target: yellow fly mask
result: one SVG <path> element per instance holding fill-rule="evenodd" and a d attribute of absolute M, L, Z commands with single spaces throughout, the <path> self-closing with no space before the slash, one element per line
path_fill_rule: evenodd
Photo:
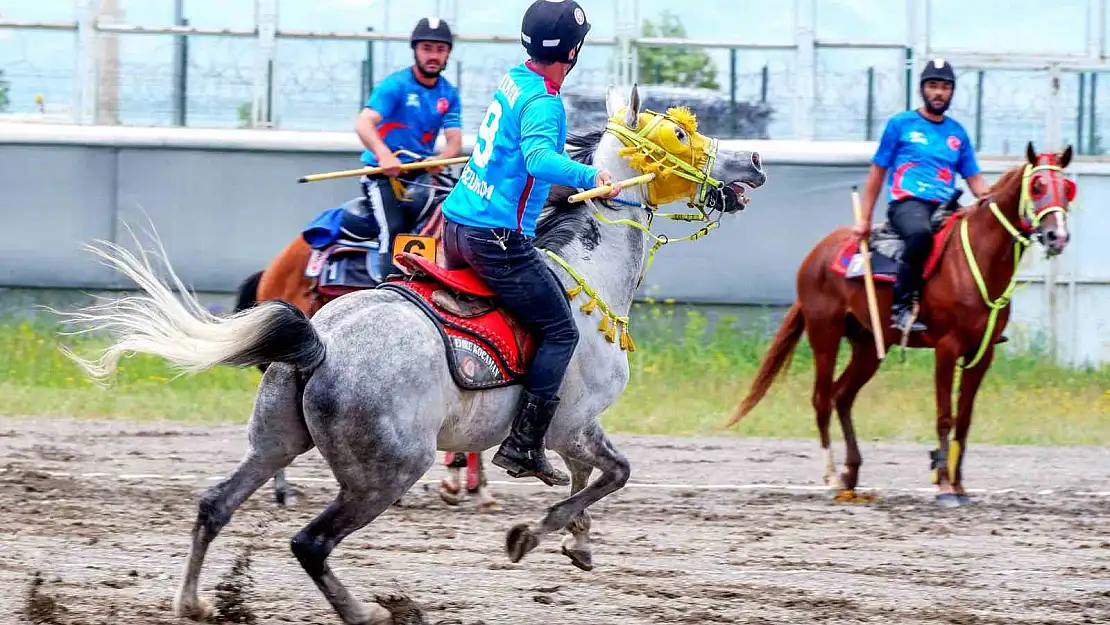
<path fill-rule="evenodd" d="M 697 116 L 686 107 L 670 107 L 665 114 L 648 110 L 638 113 L 636 127 L 630 128 L 624 123 L 628 108 L 620 110 L 608 120 L 606 130 L 620 138 L 625 147 L 618 152 L 628 158 L 631 167 L 643 173 L 653 173 L 657 176 L 647 186 L 647 204 L 654 207 L 693 196 L 695 200 L 687 204 L 701 209 L 720 205 L 724 184 L 710 176 L 717 151 L 718 141 L 697 133 Z"/>

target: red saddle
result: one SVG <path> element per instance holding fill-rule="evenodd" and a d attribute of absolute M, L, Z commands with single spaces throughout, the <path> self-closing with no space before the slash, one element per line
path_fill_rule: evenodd
<path fill-rule="evenodd" d="M 377 287 L 396 291 L 414 303 L 435 322 L 444 340 L 451 372 L 456 384 L 469 391 L 518 384 L 535 354 L 535 338 L 495 302 L 495 294 L 473 269 L 447 269 L 411 252 L 395 255 L 395 264 L 412 272 L 411 277 L 390 279 Z"/>
<path fill-rule="evenodd" d="M 864 274 L 858 240 L 850 237 L 829 267 L 833 272 L 852 280 L 862 280 Z M 932 250 L 924 266 L 923 277 L 927 281 L 938 269 L 945 242 L 962 215 L 963 211 L 957 211 L 947 218 L 942 226 L 934 233 Z M 868 242 L 871 253 L 872 275 L 875 282 L 894 283 L 901 263 L 876 250 L 873 242 Z"/>

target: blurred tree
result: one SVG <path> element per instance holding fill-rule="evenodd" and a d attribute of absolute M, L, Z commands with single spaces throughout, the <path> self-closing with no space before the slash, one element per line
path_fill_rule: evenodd
<path fill-rule="evenodd" d="M 638 50 L 640 82 L 644 84 L 657 84 L 705 88 L 717 90 L 719 86 L 716 80 L 717 70 L 713 61 L 702 49 L 684 47 L 640 47 Z M 641 31 L 643 37 L 686 38 L 686 31 L 678 16 L 665 10 L 660 16 L 657 24 L 649 20 L 644 20 Z"/>
<path fill-rule="evenodd" d="M 239 128 L 253 128 L 252 113 L 252 103 L 248 101 L 240 104 L 237 110 L 239 123 Z"/>
<path fill-rule="evenodd" d="M 9 89 L 10 91 L 10 82 L 5 77 L 4 70 L 0 67 L 0 112 L 5 112 L 10 104 Z"/>

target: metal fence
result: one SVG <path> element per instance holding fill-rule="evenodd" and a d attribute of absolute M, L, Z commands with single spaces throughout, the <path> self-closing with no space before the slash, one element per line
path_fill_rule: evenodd
<path fill-rule="evenodd" d="M 141 5 L 129 0 L 76 0 L 74 20 L 36 21 L 32 4 L 0 21 L 8 62 L 0 62 L 10 94 L 7 112 L 23 119 L 50 118 L 83 123 L 209 127 L 257 126 L 307 130 L 347 130 L 370 89 L 383 75 L 409 63 L 407 33 L 419 12 L 444 14 L 461 32 L 446 75 L 461 88 L 467 128 L 473 126 L 503 71 L 522 56 L 513 31 L 481 34 L 465 30 L 477 0 L 414 0 L 384 8 L 380 19 L 367 11 L 364 24 L 342 32 L 316 32 L 279 27 L 279 14 L 297 7 L 291 0 L 239 0 L 238 16 L 246 5 L 253 7 L 252 24 L 231 28 L 190 25 L 182 0 L 175 2 L 174 25 L 136 25 L 122 19 Z M 962 70 L 951 113 L 968 127 L 981 154 L 1017 154 L 1029 138 L 1053 144 L 1072 141 L 1082 154 L 1103 154 L 1105 129 L 1097 112 L 1110 104 L 1098 80 L 1110 66 L 1104 53 L 1107 0 L 1088 0 L 1083 53 L 1004 55 L 938 47 L 937 0 L 873 1 L 869 10 L 889 12 L 905 31 L 887 39 L 826 37 L 817 0 L 782 1 L 762 8 L 792 22 L 769 40 L 752 35 L 722 40 L 641 35 L 643 21 L 659 19 L 635 0 L 614 0 L 590 9 L 596 33 L 572 81 L 574 87 L 599 88 L 610 82 L 656 83 L 668 79 L 643 57 L 653 51 L 706 55 L 713 67 L 715 89 L 730 102 L 764 102 L 772 106 L 771 139 L 864 140 L 877 138 L 887 117 L 917 103 L 914 77 L 926 59 L 942 55 Z M 734 5 L 744 13 L 746 0 L 716 2 L 691 0 L 681 18 L 687 30 Z M 527 0 L 509 0 L 502 9 L 521 13 Z M 755 28 L 761 14 L 737 22 Z"/>

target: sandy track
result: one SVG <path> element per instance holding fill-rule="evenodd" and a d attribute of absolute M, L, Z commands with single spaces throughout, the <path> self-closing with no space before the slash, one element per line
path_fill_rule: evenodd
<path fill-rule="evenodd" d="M 558 493 L 523 481 L 494 485 L 505 510 L 491 515 L 476 514 L 470 501 L 455 509 L 442 503 L 431 486 L 415 488 L 402 503 L 344 542 L 329 560 L 339 576 L 364 597 L 403 590 L 424 606 L 430 623 L 491 624 L 803 623 L 1010 624 L 1110 623 L 1110 493 L 1110 453 L 1101 448 L 1050 449 L 970 447 L 966 473 L 970 488 L 982 489 L 974 506 L 955 510 L 936 508 L 928 492 L 927 445 L 865 445 L 863 485 L 881 488 L 882 500 L 865 506 L 830 503 L 816 490 L 820 468 L 815 442 L 741 439 L 679 439 L 619 436 L 614 439 L 632 462 L 634 484 L 674 485 L 658 488 L 633 485 L 593 507 L 595 571 L 578 571 L 558 552 L 559 536 L 551 536 L 519 564 L 510 564 L 503 553 L 504 531 L 518 521 L 537 518 Z M 61 608 L 38 611 L 58 624 L 182 623 L 168 612 L 187 550 L 197 494 L 239 461 L 244 441 L 241 428 L 187 428 L 173 425 L 95 424 L 63 420 L 0 419 L 0 623 L 22 623 L 29 578 L 42 571 L 41 596 L 56 599 Z M 201 591 L 208 599 L 248 544 L 253 550 L 241 607 L 262 623 L 335 623 L 339 621 L 289 552 L 289 538 L 327 504 L 336 489 L 315 450 L 299 459 L 288 472 L 297 495 L 288 511 L 274 509 L 268 485 L 247 502 L 211 548 Z M 703 486 L 772 483 L 796 489 L 712 489 Z M 494 467 L 489 476 L 498 483 L 508 478 Z M 437 466 L 427 478 L 437 480 L 443 471 Z"/>

